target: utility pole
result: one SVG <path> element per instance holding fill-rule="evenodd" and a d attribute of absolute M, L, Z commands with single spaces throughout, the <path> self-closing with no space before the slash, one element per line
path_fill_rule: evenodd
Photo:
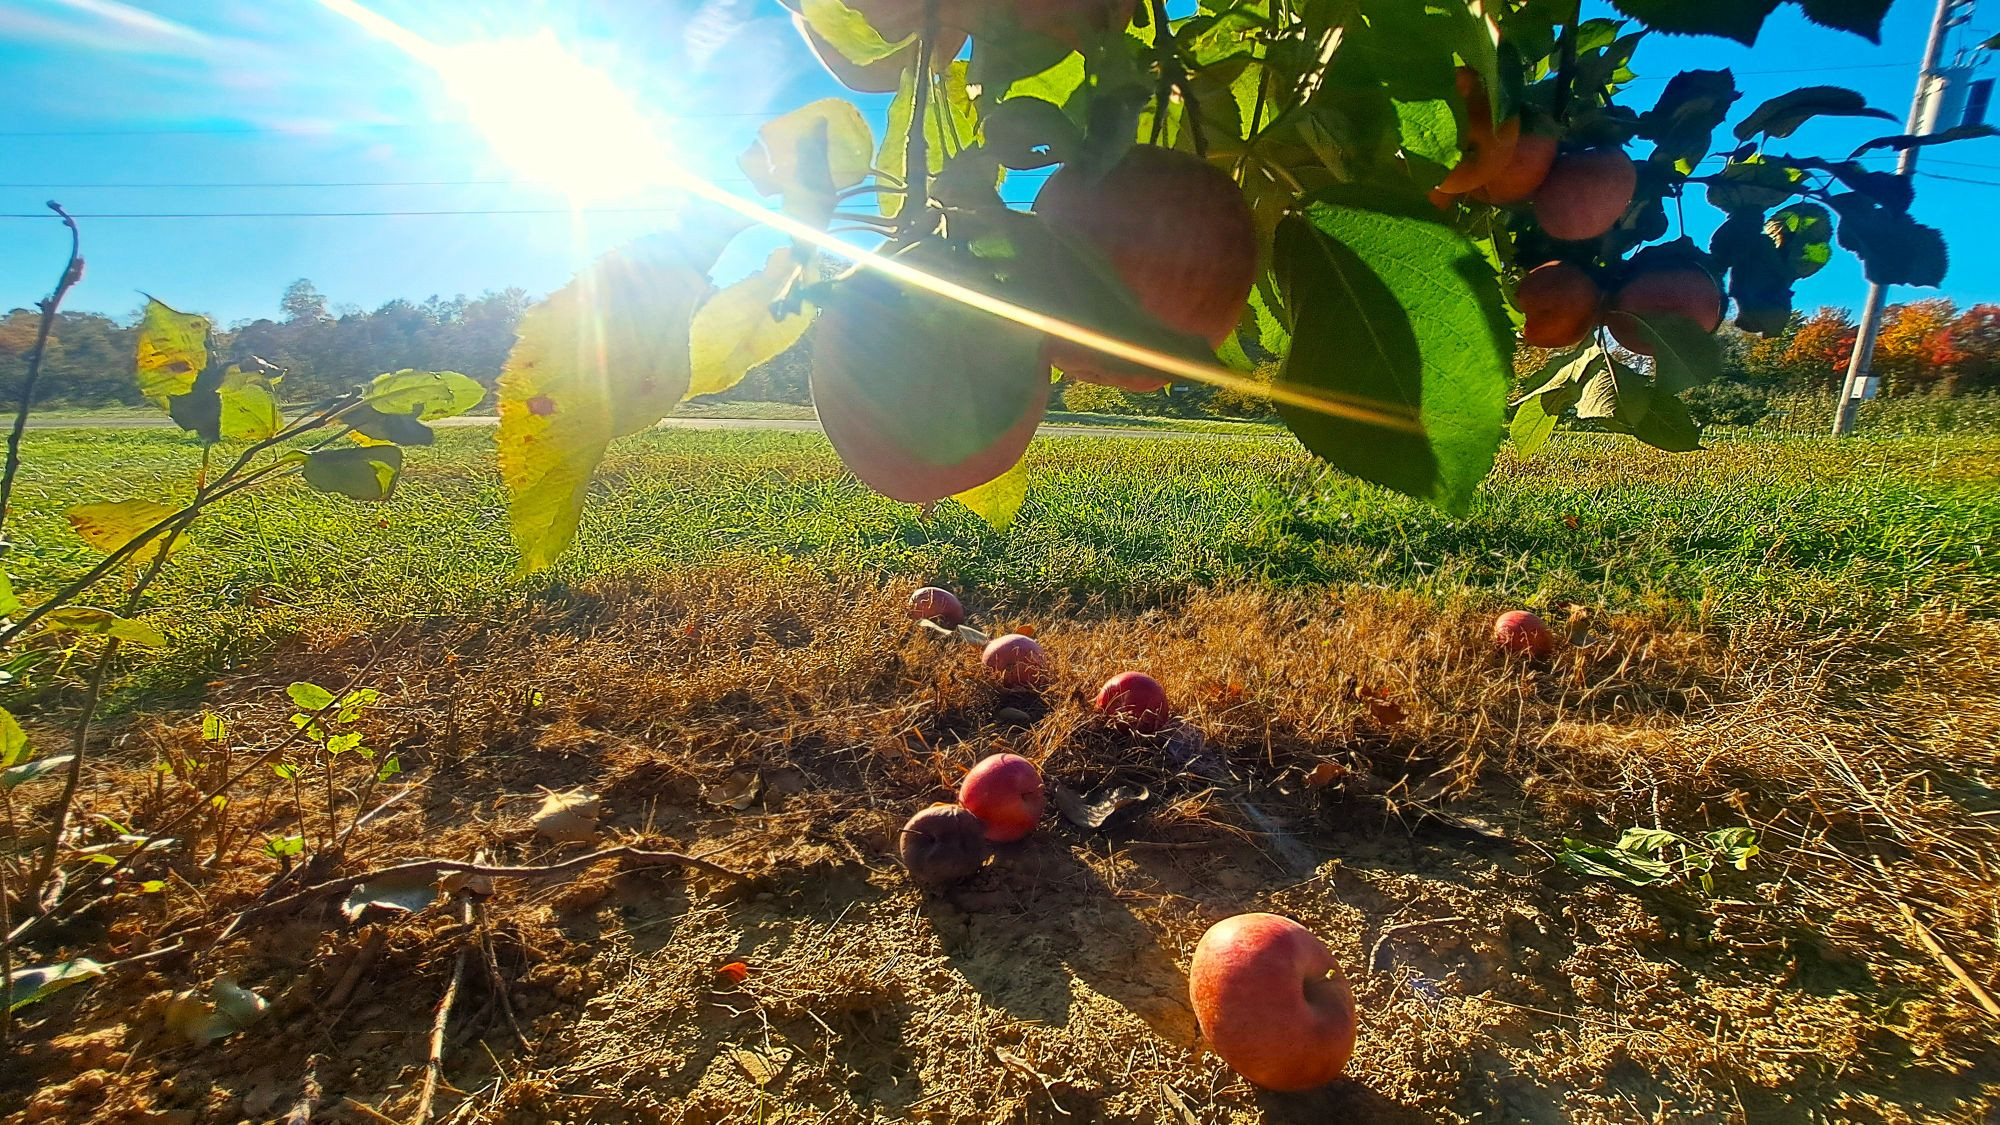
<path fill-rule="evenodd" d="M 1852 432 L 1859 403 L 1873 388 L 1872 364 L 1887 292 L 1882 284 L 1870 283 L 1857 333 L 1857 337 L 1836 409 L 1831 434 L 1841 436 Z M 1974 0 L 1939 0 L 1930 30 L 1905 131 L 1914 135 L 1925 125 L 1926 109 L 1934 95 L 1934 79 L 1948 31 L 1969 19 Z M 1913 146 L 1900 151 L 1895 174 L 1906 179 L 1913 175 L 1919 150 Z"/>

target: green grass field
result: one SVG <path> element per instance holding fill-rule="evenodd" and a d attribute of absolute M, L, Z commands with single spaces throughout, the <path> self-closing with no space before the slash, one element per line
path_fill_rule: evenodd
<path fill-rule="evenodd" d="M 1701 454 L 1664 455 L 1622 439 L 1567 435 L 1528 463 L 1507 457 L 1462 519 L 1320 468 L 1289 439 L 1048 438 L 1031 449 L 1032 494 L 1015 528 L 1002 535 L 950 502 L 928 515 L 873 495 L 842 471 L 822 437 L 806 433 L 657 431 L 620 444 L 605 463 L 576 546 L 554 574 L 517 581 L 488 430 L 454 430 L 412 455 L 403 485 L 391 502 L 371 506 L 286 485 L 234 499 L 203 520 L 156 585 L 149 612 L 177 640 L 171 659 L 142 677 L 156 690 L 187 684 L 274 636 L 317 619 L 387 620 L 416 615 L 464 615 L 592 576 L 758 558 L 823 570 L 937 579 L 1021 607 L 1100 598 L 1135 605 L 1197 587 L 1252 581 L 1286 587 L 1347 583 L 1380 584 L 1536 606 L 1570 602 L 1724 620 L 1773 615 L 1815 621 L 1874 620 L 1930 600 L 1990 609 L 2000 598 L 1990 531 L 2000 523 L 2000 438 L 1907 437 L 1860 440 L 1725 438 Z M 24 595 L 46 593 L 96 560 L 60 514 L 70 504 L 130 497 L 185 498 L 200 460 L 197 446 L 166 430 L 55 430 L 29 435 L 10 569 Z"/>

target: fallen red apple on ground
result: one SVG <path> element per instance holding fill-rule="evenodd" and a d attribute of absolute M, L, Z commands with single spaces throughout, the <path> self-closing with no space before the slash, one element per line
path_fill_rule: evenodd
<path fill-rule="evenodd" d="M 1330 950 L 1321 940 L 1293 920 L 1269 913 L 1247 913 L 1226 919 L 1209 928 L 1195 948 L 1190 974 L 1190 997 L 1203 1035 L 1211 1049 L 1240 1074 L 1259 1086 L 1276 1091 L 1304 1091 L 1340 1078 L 1351 1055 L 1357 1034 L 1354 997 Z"/>
<path fill-rule="evenodd" d="M 1495 621 L 1493 635 L 1495 644 L 1510 655 L 1539 657 L 1546 657 L 1553 651 L 1555 644 L 1554 634 L 1540 617 L 1530 611 L 1516 610 L 1501 614 Z"/>
<path fill-rule="evenodd" d="M 1152 677 L 1142 672 L 1133 671 L 1118 674 L 1105 682 L 1095 700 L 1096 710 L 1111 721 L 1141 733 L 1154 733 L 1164 727 L 1170 716 L 1169 703 L 1163 687 Z"/>
<path fill-rule="evenodd" d="M 900 858 L 915 881 L 925 886 L 939 886 L 966 878 L 977 872 L 984 862 L 987 850 L 986 825 L 976 816 L 960 806 L 939 803 L 917 813 L 902 828 L 898 841 Z"/>
<path fill-rule="evenodd" d="M 1014 633 L 992 639 L 983 650 L 982 659 L 985 666 L 999 674 L 1003 685 L 1009 687 L 1033 687 L 1041 682 L 1046 671 L 1047 653 L 1039 643 L 1026 635 Z"/>
<path fill-rule="evenodd" d="M 927 586 L 914 591 L 906 607 L 906 613 L 911 619 L 920 621 L 929 620 L 947 628 L 955 628 L 965 621 L 965 612 L 959 599 L 949 591 L 939 587 Z"/>
<path fill-rule="evenodd" d="M 984 824 L 986 840 L 996 843 L 1015 842 L 1029 834 L 1041 818 L 1047 800 L 1038 769 L 1026 759 L 1014 754 L 998 754 L 983 759 L 966 774 L 959 789 L 960 803 Z"/>

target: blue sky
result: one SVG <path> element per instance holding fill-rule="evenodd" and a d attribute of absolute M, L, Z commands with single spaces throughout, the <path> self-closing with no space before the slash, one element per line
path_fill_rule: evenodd
<path fill-rule="evenodd" d="M 557 286 L 601 251 L 658 226 L 677 200 L 670 191 L 613 192 L 573 215 L 566 196 L 506 163 L 431 71 L 312 0 L 0 0 L 0 217 L 34 213 L 51 197 L 85 218 L 86 277 L 66 307 L 127 314 L 146 292 L 227 321 L 276 314 L 279 293 L 293 278 L 310 277 L 334 303 L 372 308 L 389 299 L 473 293 L 516 285 L 538 294 Z M 814 98 L 845 93 L 822 74 L 775 0 L 649 0 L 588 4 L 540 0 L 381 0 L 370 7 L 436 43 L 448 45 L 550 32 L 580 60 L 609 74 L 674 141 L 677 160 L 730 186 L 743 188 L 735 160 L 764 118 Z M 1849 85 L 1901 118 L 1932 5 L 1899 0 L 1877 45 L 1810 26 L 1787 6 L 1751 51 L 1722 40 L 1656 37 L 1640 49 L 1638 101 L 1682 68 L 1732 66 L 1746 95 L 1738 111 L 1799 84 Z M 1922 162 L 1916 216 L 1944 229 L 1955 253 L 1943 292 L 1963 303 L 2000 300 L 2000 269 L 1989 217 L 2000 204 L 2000 139 L 1934 149 Z M 27 305 L 49 289 L 66 243 L 55 222 L 0 218 L 0 308 Z M 1858 305 L 1864 286 L 1857 263 L 1843 254 L 1800 288 L 1800 305 Z M 1809 123 L 1787 147 L 1834 156 L 1891 129 L 1885 121 Z M 746 273 L 771 242 L 746 237 L 718 273 Z M 248 212 L 445 212 L 422 215 L 232 217 Z M 878 121 L 887 98 L 855 98 Z M 1688 219 L 1700 234 L 1709 221 L 1691 206 Z M 1898 300 L 1932 293 L 1899 289 Z M 1006 194 L 1027 198 L 1032 182 Z"/>

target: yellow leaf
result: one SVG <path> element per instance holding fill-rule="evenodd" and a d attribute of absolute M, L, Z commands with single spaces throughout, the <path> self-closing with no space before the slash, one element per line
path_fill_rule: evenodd
<path fill-rule="evenodd" d="M 694 315 L 691 333 L 691 382 L 685 398 L 724 391 L 740 382 L 751 369 L 774 358 L 798 341 L 811 322 L 813 311 L 809 303 L 801 311 L 776 321 L 771 308 L 799 270 L 791 247 L 774 250 L 762 271 L 716 292 Z"/>
<path fill-rule="evenodd" d="M 182 509 L 145 500 L 131 499 L 119 501 L 78 505 L 67 510 L 65 514 L 80 536 L 94 548 L 108 555 L 120 549 L 142 532 Z M 167 544 L 164 532 L 137 550 L 129 559 L 135 565 L 149 565 Z M 184 532 L 168 547 L 169 553 L 186 544 Z"/>
<path fill-rule="evenodd" d="M 605 256 L 524 316 L 498 385 L 497 467 L 509 489 L 512 532 L 526 572 L 550 565 L 574 537 L 588 483 L 610 440 L 652 427 L 678 403 L 690 385 L 690 328 L 696 306 L 709 290 L 706 272 L 739 225 L 704 214 L 683 219 L 681 230 L 652 236 Z"/>
<path fill-rule="evenodd" d="M 164 408 L 168 400 L 191 392 L 197 377 L 208 364 L 207 341 L 211 323 L 204 317 L 180 312 L 149 296 L 139 332 L 136 358 L 136 378 L 142 393 Z"/>
<path fill-rule="evenodd" d="M 971 510 L 997 531 L 1007 531 L 1025 501 L 1028 479 L 1024 460 L 1017 462 L 1008 470 L 992 480 L 964 492 L 954 494 L 952 498 Z"/>
<path fill-rule="evenodd" d="M 265 440 L 275 435 L 281 427 L 282 421 L 278 405 L 262 374 L 233 365 L 226 372 L 219 390 L 219 433 L 223 438 L 253 442 Z"/>
<path fill-rule="evenodd" d="M 830 219 L 836 190 L 858 185 L 870 173 L 875 145 L 871 128 L 857 107 L 843 99 L 827 98 L 802 107 L 760 126 L 758 137 L 739 159 L 739 164 L 760 194 L 782 196 L 786 211 L 822 226 Z"/>

